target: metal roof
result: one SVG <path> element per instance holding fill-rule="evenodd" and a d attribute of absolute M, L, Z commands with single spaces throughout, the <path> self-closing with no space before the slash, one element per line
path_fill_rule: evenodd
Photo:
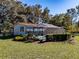
<path fill-rule="evenodd" d="M 37 25 L 32 23 L 22 22 L 20 23 L 18 23 L 14 26 L 18 25 L 29 26 L 31 26 L 36 27 Z"/>
<path fill-rule="evenodd" d="M 27 26 L 38 27 L 49 28 L 61 28 L 63 27 L 59 27 L 51 24 L 43 23 L 38 24 L 28 23 L 24 22 L 26 23 L 22 22 L 24 23 L 18 23 L 15 25 L 22 25 Z"/>
<path fill-rule="evenodd" d="M 44 23 L 40 23 L 42 24 L 38 24 L 38 27 L 50 28 L 61 28 L 63 27 L 59 27 L 51 24 Z"/>

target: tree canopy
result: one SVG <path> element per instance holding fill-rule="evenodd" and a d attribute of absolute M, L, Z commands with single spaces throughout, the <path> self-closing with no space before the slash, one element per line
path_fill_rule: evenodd
<path fill-rule="evenodd" d="M 74 8 L 69 9 L 68 8 L 67 13 L 64 13 L 52 16 L 48 13 L 51 11 L 47 8 L 49 7 L 47 7 L 43 9 L 41 5 L 38 4 L 34 5 L 23 4 L 22 2 L 14 0 L 0 0 L 0 25 L 1 29 L 0 27 L 0 32 L 6 32 L 6 29 L 9 33 L 9 30 L 10 32 L 13 27 L 15 23 L 16 24 L 18 22 L 26 22 L 37 23 L 44 22 L 52 24 L 58 26 L 65 28 L 67 31 L 71 31 L 74 29 L 71 27 L 75 26 L 74 27 L 76 26 L 77 28 L 75 29 L 78 29 L 79 27 L 79 19 L 78 21 L 79 13 L 79 6 L 77 6 Z"/>

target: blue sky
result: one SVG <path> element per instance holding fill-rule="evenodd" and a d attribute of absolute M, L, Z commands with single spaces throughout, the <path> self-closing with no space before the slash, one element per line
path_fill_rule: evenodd
<path fill-rule="evenodd" d="M 73 8 L 77 6 L 78 4 L 79 6 L 79 0 L 21 0 L 22 2 L 27 4 L 30 5 L 34 5 L 38 3 L 38 4 L 42 5 L 42 8 L 48 7 L 50 11 L 50 14 L 54 14 L 53 15 L 61 13 L 65 13 L 67 9 Z"/>

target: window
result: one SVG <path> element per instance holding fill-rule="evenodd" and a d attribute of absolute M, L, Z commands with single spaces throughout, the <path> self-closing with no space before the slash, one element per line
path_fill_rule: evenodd
<path fill-rule="evenodd" d="M 35 27 L 34 31 L 38 31 L 37 27 L 36 29 Z"/>
<path fill-rule="evenodd" d="M 41 29 L 40 27 L 39 31 L 43 31 L 42 27 Z"/>
<path fill-rule="evenodd" d="M 43 29 L 41 28 L 35 28 L 34 31 L 43 31 Z"/>
<path fill-rule="evenodd" d="M 27 29 L 27 31 L 33 31 L 33 29 Z"/>
<path fill-rule="evenodd" d="M 24 32 L 24 27 L 20 27 L 20 32 Z"/>

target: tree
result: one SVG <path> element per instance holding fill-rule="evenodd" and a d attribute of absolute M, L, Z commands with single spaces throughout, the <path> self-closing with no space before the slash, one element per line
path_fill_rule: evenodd
<path fill-rule="evenodd" d="M 43 12 L 42 15 L 44 21 L 48 22 L 49 16 L 49 12 L 50 10 L 46 7 Z"/>
<path fill-rule="evenodd" d="M 5 29 L 6 31 L 10 29 L 10 26 L 11 24 L 9 19 L 10 17 L 9 18 L 10 14 L 8 12 L 10 11 L 8 7 L 1 4 L 0 5 L 0 9 L 1 7 L 0 11 L 0 15 L 1 19 L 0 18 L 1 23 L 0 23 L 2 28 L 0 30 L 3 30 L 1 31 L 5 32 Z"/>
<path fill-rule="evenodd" d="M 72 21 L 71 23 L 71 17 L 67 14 L 61 14 L 53 16 L 49 22 L 50 23 L 54 25 L 59 26 L 65 28 L 68 32 L 70 30 L 71 32 L 71 25 Z"/>
<path fill-rule="evenodd" d="M 77 30 L 78 28 L 77 24 L 78 25 L 79 13 L 79 5 L 77 6 L 75 7 L 77 8 L 72 8 L 67 10 L 67 14 L 70 15 L 72 23 L 72 26 L 74 26 L 74 30 L 76 27 L 76 31 L 79 31 Z"/>
<path fill-rule="evenodd" d="M 75 8 L 72 8 L 67 10 L 67 14 L 70 15 L 72 23 L 74 23 L 76 21 L 77 13 Z"/>
<path fill-rule="evenodd" d="M 61 15 L 56 15 L 52 17 L 52 18 L 49 22 L 49 23 L 59 26 L 63 26 L 63 24 L 64 14 L 59 14 Z"/>
<path fill-rule="evenodd" d="M 2 2 L 1 0 L 0 7 L 0 18 L 1 16 L 0 21 L 0 25 L 1 23 L 0 27 L 1 25 L 0 31 L 3 32 L 4 36 L 6 32 L 10 32 L 11 28 L 12 26 L 13 28 L 13 19 L 11 19 L 15 17 L 13 17 L 14 13 L 14 10 L 12 9 L 13 7 L 13 2 L 16 2 L 13 0 L 11 1 L 7 0 L 3 0 Z"/>

